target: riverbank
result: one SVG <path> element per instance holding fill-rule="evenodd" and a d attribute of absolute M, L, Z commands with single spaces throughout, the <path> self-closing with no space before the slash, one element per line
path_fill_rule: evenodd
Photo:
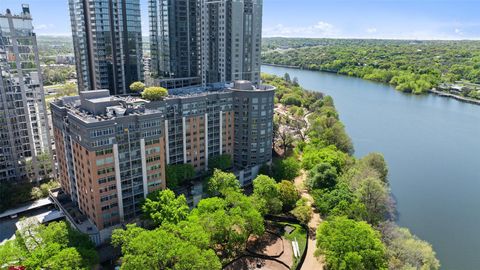
<path fill-rule="evenodd" d="M 430 89 L 429 92 L 430 93 L 441 96 L 442 97 L 452 98 L 462 102 L 464 102 L 479 105 L 480 105 L 480 100 L 472 99 L 473 98 L 468 98 L 440 91 L 434 89 Z"/>
<path fill-rule="evenodd" d="M 262 72 L 279 76 L 289 73 L 291 78 L 297 77 L 301 86 L 312 91 L 319 91 L 333 97 L 339 115 L 355 145 L 355 156 L 359 158 L 371 152 L 382 152 L 389 166 L 389 182 L 396 201 L 399 226 L 410 228 L 413 233 L 432 244 L 442 264 L 442 269 L 452 269 L 473 270 L 480 269 L 480 264 L 476 250 L 480 250 L 480 234 L 475 224 L 480 223 L 480 212 L 470 211 L 480 204 L 478 193 L 480 189 L 480 172 L 476 169 L 480 147 L 476 139 L 480 136 L 480 106 L 470 103 L 455 101 L 433 94 L 423 96 L 407 95 L 395 90 L 392 86 L 361 79 L 355 77 L 341 76 L 335 74 L 297 69 L 263 66 Z"/>
<path fill-rule="evenodd" d="M 452 98 L 458 100 L 458 101 L 477 105 L 480 105 L 480 100 L 473 99 L 447 93 L 443 92 L 433 89 L 429 89 L 428 92 L 443 97 Z M 284 65 L 278 64 L 262 63 L 262 65 L 276 67 L 289 68 L 293 69 L 304 70 L 322 72 L 335 74 L 340 76 L 344 76 L 351 77 L 351 76 L 340 74 L 334 71 L 328 70 L 306 69 L 302 68 L 298 66 Z M 367 80 L 359 77 L 354 77 L 360 79 Z M 390 83 L 385 85 L 390 85 L 391 87 Z M 368 80 L 366 81 L 370 81 L 372 80 Z"/>

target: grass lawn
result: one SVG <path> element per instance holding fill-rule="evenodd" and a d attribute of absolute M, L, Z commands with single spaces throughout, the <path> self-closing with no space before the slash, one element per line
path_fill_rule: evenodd
<path fill-rule="evenodd" d="M 301 225 L 283 222 L 278 222 L 280 223 L 274 223 L 276 224 L 283 228 L 286 226 L 289 226 L 295 228 L 290 234 L 283 230 L 283 234 L 282 236 L 286 239 L 292 242 L 296 239 L 298 242 L 299 247 L 300 251 L 300 256 L 299 258 L 294 258 L 294 263 L 291 269 L 295 269 L 296 266 L 300 257 L 301 257 L 305 251 L 307 239 L 307 233 L 306 231 Z"/>

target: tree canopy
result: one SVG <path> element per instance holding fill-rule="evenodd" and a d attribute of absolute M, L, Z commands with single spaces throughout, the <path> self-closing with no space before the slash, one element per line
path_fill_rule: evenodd
<path fill-rule="evenodd" d="M 400 91 L 421 94 L 444 82 L 453 83 L 460 80 L 467 80 L 474 83 L 480 83 L 480 43 L 476 41 L 425 41 L 379 40 L 317 39 L 288 39 L 274 38 L 272 39 L 264 39 L 262 58 L 264 63 L 296 66 L 304 69 L 319 70 L 338 73 L 393 85 Z M 285 47 L 292 48 L 289 50 L 274 50 Z M 475 93 L 470 97 L 476 98 L 477 91 L 471 91 Z"/>
<path fill-rule="evenodd" d="M 135 82 L 133 82 L 129 87 L 131 91 L 140 93 L 140 92 L 144 91 L 145 87 L 145 84 L 143 82 L 137 81 Z"/>
<path fill-rule="evenodd" d="M 232 166 L 232 158 L 230 154 L 224 154 L 220 155 L 209 158 L 208 164 L 209 170 L 213 171 L 214 169 L 225 170 L 230 169 Z"/>
<path fill-rule="evenodd" d="M 280 197 L 279 187 L 274 179 L 269 177 L 265 175 L 258 175 L 253 181 L 253 196 L 256 202 L 262 206 L 261 209 L 263 214 L 276 214 L 280 213 L 283 207 L 283 203 Z"/>
<path fill-rule="evenodd" d="M 190 209 L 189 208 L 185 196 L 183 195 L 176 197 L 173 191 L 167 189 L 165 190 L 159 191 L 149 194 L 146 199 L 142 206 L 142 210 L 144 214 L 147 218 L 152 220 L 156 226 L 159 226 L 166 222 L 176 224 L 185 219 L 186 219 Z"/>
<path fill-rule="evenodd" d="M 142 98 L 147 99 L 145 100 L 156 101 L 161 100 L 168 95 L 168 93 L 167 89 L 160 87 L 146 87 L 142 93 Z"/>
<path fill-rule="evenodd" d="M 10 240 L 0 246 L 0 263 L 10 265 L 20 265 L 24 266 L 28 269 L 90 269 L 98 262 L 98 257 L 93 245 L 88 236 L 80 233 L 64 222 L 53 222 L 46 226 L 24 220 L 25 227 L 17 231 L 15 240 Z"/>
<path fill-rule="evenodd" d="M 185 184 L 195 176 L 195 172 L 194 167 L 190 164 L 174 164 L 170 165 L 166 165 L 166 176 L 167 186 L 172 189 L 174 189 Z"/>
<path fill-rule="evenodd" d="M 112 244 L 121 247 L 123 256 L 121 269 L 129 270 L 144 269 L 156 269 L 161 270 L 165 269 L 186 270 L 221 269 L 221 264 L 213 249 L 205 248 L 201 248 L 190 242 L 188 240 L 164 229 L 160 228 L 151 231 L 140 228 L 135 225 L 127 225 L 127 230 L 115 230 L 112 236 Z"/>
<path fill-rule="evenodd" d="M 218 169 L 215 169 L 212 176 L 208 179 L 208 192 L 212 195 L 225 195 L 229 190 L 238 192 L 241 190 L 240 183 L 237 179 L 235 175 L 231 173 L 224 172 Z"/>
<path fill-rule="evenodd" d="M 387 269 L 386 252 L 385 247 L 380 238 L 380 233 L 374 230 L 369 224 L 352 220 L 344 217 L 335 217 L 330 220 L 324 222 L 318 227 L 317 234 L 317 253 L 325 256 L 326 263 L 329 269 L 333 270 L 348 269 L 354 270 L 363 269 Z"/>

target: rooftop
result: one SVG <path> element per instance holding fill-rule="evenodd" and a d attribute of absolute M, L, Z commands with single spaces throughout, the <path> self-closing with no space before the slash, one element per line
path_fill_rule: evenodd
<path fill-rule="evenodd" d="M 53 203 L 49 198 L 44 198 L 24 205 L 13 209 L 10 209 L 2 213 L 0 213 L 0 219 L 10 216 L 17 215 L 21 213 L 39 208 L 40 208 Z"/>
<path fill-rule="evenodd" d="M 50 196 L 66 217 L 72 222 L 73 222 L 75 227 L 81 232 L 89 235 L 96 234 L 99 232 L 97 227 L 88 219 L 88 217 L 81 212 L 78 207 L 75 206 L 71 199 L 69 195 L 65 193 L 60 188 L 50 191 Z"/>

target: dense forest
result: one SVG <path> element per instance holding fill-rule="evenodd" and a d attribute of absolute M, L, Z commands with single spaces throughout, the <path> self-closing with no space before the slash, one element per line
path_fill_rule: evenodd
<path fill-rule="evenodd" d="M 374 81 L 392 84 L 397 90 L 420 94 L 445 82 L 450 83 L 461 80 L 466 80 L 473 83 L 480 83 L 480 41 L 432 41 L 366 40 L 318 39 L 307 39 L 267 38 L 263 40 L 262 57 L 264 63 L 295 66 L 306 69 L 326 71 L 341 74 L 358 77 Z"/>

